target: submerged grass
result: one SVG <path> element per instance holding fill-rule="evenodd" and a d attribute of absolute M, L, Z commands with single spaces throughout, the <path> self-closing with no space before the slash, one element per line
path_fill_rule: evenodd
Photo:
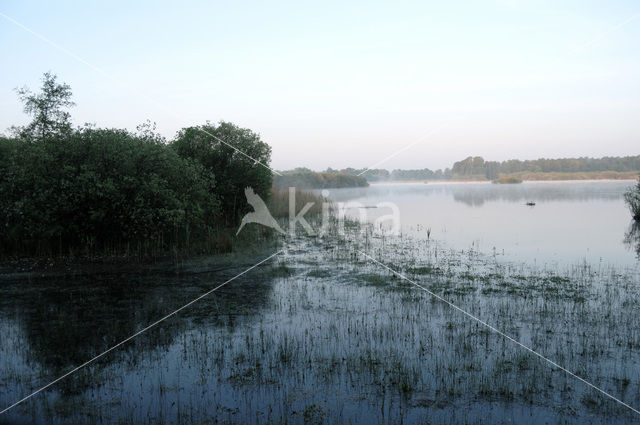
<path fill-rule="evenodd" d="M 637 418 L 630 411 L 546 363 L 360 255 L 361 250 L 441 296 L 635 407 L 640 405 L 640 373 L 637 367 L 640 350 L 640 281 L 637 272 L 583 264 L 551 269 L 501 262 L 472 250 L 450 250 L 435 241 L 380 235 L 370 226 L 351 223 L 341 235 L 333 223 L 327 236 L 286 239 L 287 252 L 273 264 L 224 288 L 163 327 L 101 363 L 13 411 L 9 420 L 60 423 L 157 423 L 161 422 L 226 423 L 482 423 L 490 417 L 492 423 L 628 423 Z M 30 383 L 45 381 L 53 374 L 49 358 L 60 362 L 60 353 L 76 349 L 76 359 L 83 358 L 84 351 L 116 328 L 126 335 L 165 313 L 173 299 L 190 299 L 224 277 L 219 274 L 183 276 L 179 286 L 137 285 L 127 308 L 127 293 L 108 296 L 103 292 L 90 315 L 95 322 L 82 326 L 87 299 L 71 287 L 62 289 L 63 301 L 42 290 L 42 281 L 31 292 L 22 287 L 23 297 L 0 303 L 4 326 L 0 328 L 0 339 L 11 342 L 0 345 L 0 401 L 30 391 Z M 38 305 L 46 305 L 38 317 L 26 307 L 39 298 Z M 67 335 L 64 346 L 52 347 L 49 337 Z M 36 323 L 58 323 L 37 328 Z M 121 319 L 113 324 L 113 311 Z"/>

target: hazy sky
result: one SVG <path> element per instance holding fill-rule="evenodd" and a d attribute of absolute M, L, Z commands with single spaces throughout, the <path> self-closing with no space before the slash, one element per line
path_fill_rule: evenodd
<path fill-rule="evenodd" d="M 43 72 L 50 70 L 72 86 L 77 106 L 72 112 L 75 125 L 90 122 L 99 126 L 131 128 L 148 119 L 157 122 L 159 132 L 171 138 L 180 127 L 225 119 L 258 132 L 273 148 L 272 164 L 277 170 L 305 166 L 315 169 L 370 166 L 418 140 L 425 139 L 382 164 L 380 168 L 443 168 L 468 155 L 480 155 L 488 159 L 622 155 L 640 155 L 640 3 L 636 1 L 577 1 L 369 2 L 188 2 L 29 2 L 8 0 L 0 3 L 0 12 L 78 57 L 69 56 L 1 15 L 0 130 L 26 120 L 13 88 L 21 85 L 37 88 Z"/>

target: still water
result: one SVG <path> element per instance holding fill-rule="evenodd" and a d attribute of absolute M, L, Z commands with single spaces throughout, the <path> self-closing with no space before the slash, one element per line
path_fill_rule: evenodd
<path fill-rule="evenodd" d="M 583 263 L 636 267 L 637 261 L 634 244 L 624 242 L 631 228 L 631 218 L 622 196 L 634 181 L 573 181 L 569 182 L 527 182 L 520 184 L 465 183 L 433 183 L 375 184 L 365 188 L 331 190 L 328 197 L 335 202 L 356 202 L 366 207 L 349 209 L 347 215 L 354 217 L 363 217 L 372 222 L 378 217 L 392 213 L 390 208 L 370 208 L 385 201 L 398 205 L 402 232 L 426 239 L 430 229 L 430 238 L 446 243 L 449 247 L 459 249 L 474 249 L 487 254 L 495 254 L 505 260 L 553 266 Z M 528 206 L 527 202 L 534 202 L 536 206 Z"/>
<path fill-rule="evenodd" d="M 575 183 L 528 183 L 511 186 L 484 184 L 431 184 L 375 185 L 364 189 L 332 190 L 330 196 L 337 201 L 356 201 L 367 207 L 394 201 L 401 212 L 402 237 L 359 236 L 363 226 L 348 227 L 344 236 L 335 231 L 330 238 L 269 238 L 260 252 L 199 259 L 160 266 L 42 275 L 0 274 L 0 409 L 6 408 L 124 340 L 120 346 L 0 415 L 0 424 L 105 424 L 222 423 L 253 424 L 498 423 L 627 424 L 639 419 L 635 411 L 556 368 L 359 254 L 363 251 L 538 352 L 636 409 L 640 407 L 640 279 L 635 254 L 622 243 L 630 221 L 621 195 L 632 182 L 583 182 Z M 126 339 L 276 252 L 280 254 L 134 338 Z M 365 207 L 369 220 L 389 211 Z"/>

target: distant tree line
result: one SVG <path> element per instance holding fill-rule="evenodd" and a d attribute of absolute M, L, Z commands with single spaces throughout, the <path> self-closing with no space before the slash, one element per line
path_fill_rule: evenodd
<path fill-rule="evenodd" d="M 435 171 L 433 171 L 427 168 L 422 169 L 408 170 L 395 169 L 391 172 L 385 169 L 360 169 L 348 168 L 340 170 L 334 170 L 330 168 L 326 172 L 342 173 L 356 175 L 361 175 L 371 182 L 394 181 L 434 180 L 451 179 L 451 170 L 448 168 L 444 170 L 439 169 Z"/>
<path fill-rule="evenodd" d="M 67 108 L 73 105 L 70 86 L 57 82 L 55 75 L 46 73 L 40 94 L 24 89 L 18 91 L 26 112 L 33 117 L 32 122 L 24 127 L 12 127 L 12 136 L 0 138 L 0 256 L 93 254 L 144 255 L 181 250 L 229 250 L 229 241 L 222 238 L 228 226 L 234 226 L 248 209 L 243 190 L 249 185 L 264 199 L 268 198 L 272 184 L 271 171 L 238 151 L 264 164 L 269 164 L 272 149 L 253 132 L 226 122 L 182 129 L 173 140 L 168 141 L 156 133 L 150 123 L 139 127 L 136 134 L 126 130 L 91 127 L 72 128 Z"/>
<path fill-rule="evenodd" d="M 335 171 L 330 169 L 325 172 L 316 172 L 306 168 L 297 168 L 293 170 L 280 172 L 283 175 L 274 175 L 273 179 L 274 185 L 281 188 L 294 187 L 303 189 L 318 188 L 335 188 L 358 187 L 363 187 L 368 186 L 367 180 L 363 177 L 348 173 Z"/>
<path fill-rule="evenodd" d="M 615 173 L 629 173 L 640 172 L 640 155 L 623 157 L 546 159 L 528 160 L 486 161 L 481 156 L 471 157 L 454 163 L 452 168 L 439 169 L 434 171 L 427 168 L 406 170 L 396 169 L 390 172 L 384 169 L 361 169 L 347 168 L 340 170 L 326 169 L 330 173 L 339 173 L 355 175 L 362 175 L 368 182 L 447 180 L 455 179 L 462 180 L 495 180 L 502 176 L 507 176 L 513 174 L 520 174 L 525 178 L 529 175 L 544 177 L 541 173 L 548 173 L 552 180 L 555 174 L 560 178 L 564 177 L 571 178 L 570 173 L 589 173 L 586 177 L 599 173 L 614 172 L 611 176 L 602 173 L 601 177 L 616 178 Z"/>
<path fill-rule="evenodd" d="M 433 171 L 427 168 L 422 169 L 410 170 L 405 170 L 397 169 L 392 171 L 390 175 L 390 180 L 406 181 L 417 180 L 436 180 L 451 179 L 451 170 L 448 168 L 444 170 L 439 169 L 435 171 Z"/>
<path fill-rule="evenodd" d="M 483 176 L 491 181 L 503 174 L 511 174 L 524 172 L 541 173 L 566 173 L 611 171 L 622 172 L 640 172 L 640 155 L 637 156 L 592 158 L 575 158 L 524 160 L 509 160 L 500 162 L 494 161 L 485 161 L 481 156 L 469 157 L 453 164 L 452 171 L 453 176 Z"/>

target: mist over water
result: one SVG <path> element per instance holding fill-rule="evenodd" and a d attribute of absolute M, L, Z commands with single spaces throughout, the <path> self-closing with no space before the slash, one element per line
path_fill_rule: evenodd
<path fill-rule="evenodd" d="M 456 249 L 472 249 L 510 261 L 518 261 L 553 266 L 582 263 L 637 267 L 638 261 L 633 245 L 624 242 L 631 225 L 631 218 L 622 194 L 634 183 L 630 181 L 572 181 L 568 182 L 527 182 L 520 184 L 464 183 L 412 183 L 374 184 L 366 188 L 330 190 L 329 199 L 338 202 L 357 202 L 367 207 L 374 206 L 382 202 L 392 202 L 399 206 L 403 233 L 425 239 L 430 228 L 430 238 Z M 389 208 L 366 208 L 366 219 L 371 222 L 382 215 L 389 214 Z M 348 210 L 347 216 L 359 218 L 362 210 L 354 208 Z M 527 206 L 526 202 L 535 202 L 536 206 Z"/>

